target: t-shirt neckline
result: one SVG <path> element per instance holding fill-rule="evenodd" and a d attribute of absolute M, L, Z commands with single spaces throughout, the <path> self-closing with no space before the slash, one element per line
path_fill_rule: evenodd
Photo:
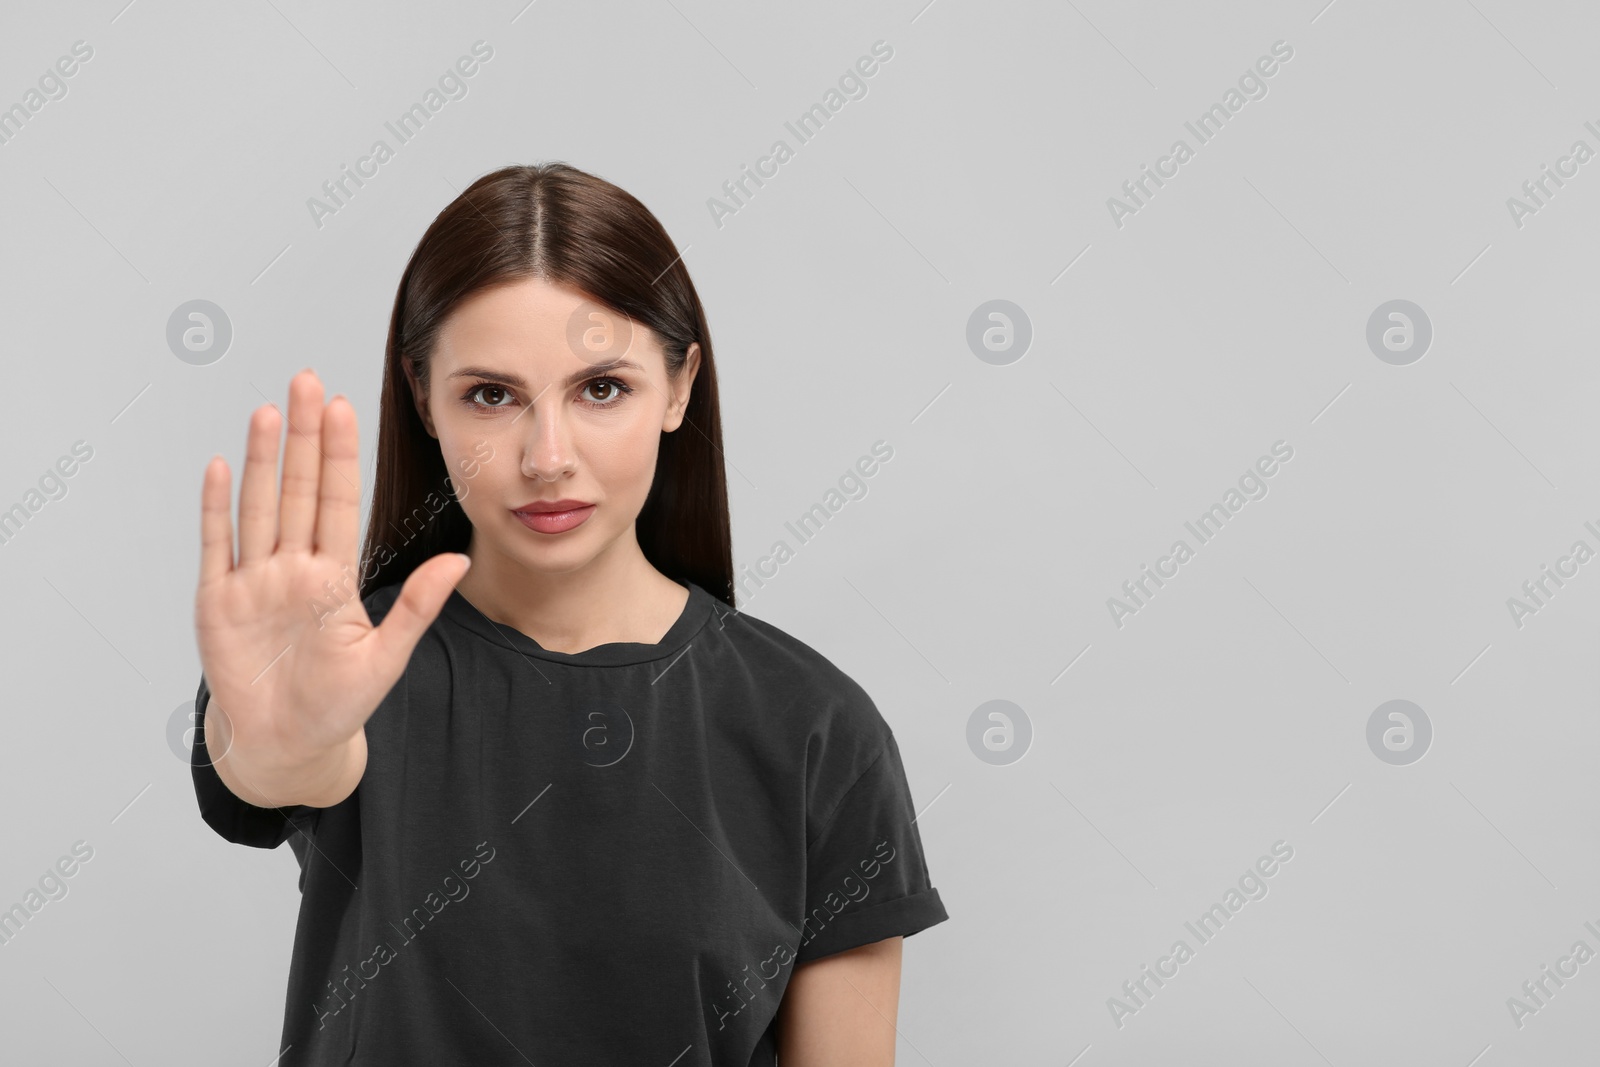
<path fill-rule="evenodd" d="M 688 588 L 689 596 L 682 611 L 662 639 L 656 643 L 620 642 L 605 643 L 576 653 L 566 653 L 543 648 L 535 640 L 510 626 L 497 623 L 487 617 L 457 590 L 453 588 L 441 612 L 441 616 L 481 636 L 499 647 L 550 662 L 578 666 L 616 666 L 648 662 L 674 655 L 693 637 L 711 616 L 713 597 L 696 583 L 686 581 L 677 583 Z"/>

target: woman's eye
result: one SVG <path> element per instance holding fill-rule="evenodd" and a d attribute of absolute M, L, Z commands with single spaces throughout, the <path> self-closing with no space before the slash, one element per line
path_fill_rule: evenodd
<path fill-rule="evenodd" d="M 476 387 L 469 391 L 467 395 L 468 399 L 484 407 L 492 407 L 509 406 L 505 404 L 491 401 L 486 403 L 475 399 L 481 394 L 486 395 L 496 395 L 509 398 L 510 394 L 504 387 L 490 384 Z"/>
<path fill-rule="evenodd" d="M 599 391 L 591 394 L 596 398 L 588 403 L 593 407 L 611 406 L 620 402 L 621 398 L 632 391 L 631 387 L 616 378 L 596 378 L 585 384 L 584 392 Z"/>
<path fill-rule="evenodd" d="M 634 389 L 618 378 L 604 377 L 590 380 L 584 385 L 579 395 L 587 406 L 598 409 L 616 405 Z M 470 388 L 462 397 L 472 408 L 488 410 L 514 406 L 515 398 L 508 388 L 488 383 Z"/>

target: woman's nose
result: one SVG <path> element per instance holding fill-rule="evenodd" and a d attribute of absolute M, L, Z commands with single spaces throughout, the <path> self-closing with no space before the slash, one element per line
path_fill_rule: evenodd
<path fill-rule="evenodd" d="M 574 452 L 564 414 L 554 401 L 547 404 L 542 399 L 532 404 L 521 421 L 526 424 L 520 428 L 525 438 L 522 445 L 522 472 L 526 477 L 553 480 L 571 471 L 574 459 Z"/>

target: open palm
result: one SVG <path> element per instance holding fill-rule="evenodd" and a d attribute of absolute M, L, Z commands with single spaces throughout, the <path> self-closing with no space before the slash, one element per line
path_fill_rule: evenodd
<path fill-rule="evenodd" d="M 219 455 L 205 469 L 202 499 L 202 554 L 195 608 L 196 634 L 203 671 L 212 696 L 207 719 L 219 710 L 227 717 L 235 775 L 248 768 L 262 784 L 254 791 L 277 804 L 302 802 L 299 797 L 275 797 L 267 784 L 295 780 L 292 767 L 326 757 L 330 750 L 353 744 L 361 748 L 350 790 L 365 763 L 364 724 L 403 673 L 415 647 L 466 570 L 465 558 L 450 552 L 429 560 L 410 575 L 381 625 L 374 628 L 359 595 L 359 440 L 354 408 L 340 395 L 324 406 L 321 380 L 308 369 L 292 378 L 281 499 L 276 482 L 281 414 L 268 404 L 252 413 L 239 505 L 238 558 L 234 560 L 229 467 Z"/>

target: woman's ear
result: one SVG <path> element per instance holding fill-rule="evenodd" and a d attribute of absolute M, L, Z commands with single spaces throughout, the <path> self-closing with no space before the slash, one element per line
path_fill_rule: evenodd
<path fill-rule="evenodd" d="M 700 365 L 700 347 L 697 341 L 688 347 L 684 364 L 677 378 L 671 382 L 672 397 L 665 415 L 663 426 L 663 432 L 675 431 L 681 424 L 691 396 L 693 384 Z"/>
<path fill-rule="evenodd" d="M 401 359 L 401 363 L 413 403 L 419 417 L 430 435 L 436 439 L 438 436 L 433 424 L 426 397 L 414 375 L 410 360 Z"/>

